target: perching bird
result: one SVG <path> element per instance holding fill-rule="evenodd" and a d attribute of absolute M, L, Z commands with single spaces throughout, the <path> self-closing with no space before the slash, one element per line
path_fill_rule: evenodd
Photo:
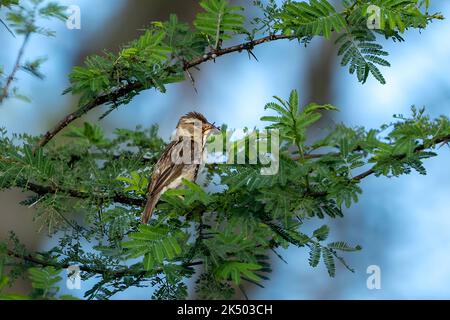
<path fill-rule="evenodd" d="M 169 189 L 173 189 L 179 187 L 182 183 L 182 178 L 191 181 L 196 180 L 202 160 L 203 150 L 209 135 L 221 132 L 214 124 L 209 123 L 205 117 L 201 114 L 196 112 L 191 112 L 180 118 L 176 130 L 175 136 L 165 149 L 154 167 L 153 173 L 149 181 L 146 206 L 141 217 L 141 223 L 147 224 L 152 215 L 154 209 L 162 194 Z"/>

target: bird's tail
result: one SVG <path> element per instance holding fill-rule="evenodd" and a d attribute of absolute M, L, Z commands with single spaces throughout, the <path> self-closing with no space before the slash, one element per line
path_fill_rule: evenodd
<path fill-rule="evenodd" d="M 147 224 L 151 217 L 153 213 L 155 207 L 159 199 L 159 196 L 157 195 L 153 195 L 155 196 L 149 196 L 144 210 L 141 216 L 141 223 L 143 224 Z"/>

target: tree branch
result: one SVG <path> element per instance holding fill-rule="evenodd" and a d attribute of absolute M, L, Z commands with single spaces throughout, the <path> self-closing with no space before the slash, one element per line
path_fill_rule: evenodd
<path fill-rule="evenodd" d="M 140 91 L 144 89 L 143 83 L 135 82 L 125 86 L 112 93 L 99 96 L 86 105 L 63 118 L 54 128 L 45 133 L 45 134 L 35 147 L 36 150 L 44 146 L 58 134 L 62 130 L 74 121 L 93 109 L 111 101 L 115 101 L 124 96 L 134 91 Z M 213 50 L 188 62 L 185 62 L 183 66 L 183 70 L 186 71 L 208 61 L 213 61 L 217 58 L 224 55 L 236 52 L 241 52 L 245 50 L 250 50 L 259 45 L 269 42 L 285 39 L 294 39 L 297 37 L 284 35 L 270 35 L 265 37 L 238 45 L 232 46 L 228 48 Z"/>
<path fill-rule="evenodd" d="M 189 62 L 185 63 L 184 68 L 186 70 L 199 65 L 205 62 L 209 61 L 214 60 L 219 57 L 224 55 L 236 52 L 240 52 L 244 51 L 251 50 L 256 46 L 266 43 L 279 40 L 288 39 L 295 39 L 297 36 L 283 35 L 270 35 L 265 37 L 238 45 L 233 46 L 226 48 L 216 50 L 212 50 L 208 53 L 202 56 L 195 58 Z"/>
<path fill-rule="evenodd" d="M 133 83 L 119 89 L 114 93 L 102 95 L 96 98 L 86 105 L 64 117 L 54 128 L 46 133 L 40 141 L 36 145 L 34 151 L 44 146 L 52 139 L 62 130 L 66 127 L 71 123 L 85 114 L 91 110 L 104 104 L 110 101 L 114 101 L 123 96 L 133 91 L 139 91 L 143 89 L 143 85 L 140 83 Z"/>
<path fill-rule="evenodd" d="M 28 32 L 25 36 L 21 46 L 19 50 L 17 58 L 10 75 L 8 77 L 5 84 L 4 88 L 2 88 L 2 91 L 0 95 L 0 104 L 2 104 L 4 100 L 5 99 L 9 96 L 9 92 L 11 84 L 12 84 L 16 74 L 20 68 L 22 59 L 25 51 L 26 46 L 29 40 L 31 34 Z"/>
<path fill-rule="evenodd" d="M 120 278 L 126 276 L 142 276 L 148 273 L 150 271 L 140 270 L 132 270 L 128 267 L 124 267 L 121 269 L 114 270 L 97 268 L 84 265 L 79 266 L 80 271 L 104 275 L 115 278 Z M 60 263 L 49 261 L 45 261 L 35 257 L 31 255 L 21 255 L 7 248 L 6 254 L 9 256 L 29 263 L 36 266 L 49 267 L 53 267 L 57 269 L 69 269 L 72 265 L 68 263 Z M 204 262 L 201 261 L 192 262 L 183 264 L 186 267 L 190 267 L 200 265 Z M 158 269 L 154 272 L 159 273 L 163 272 L 163 269 Z"/>
<path fill-rule="evenodd" d="M 425 150 L 433 146 L 450 141 L 450 135 L 449 135 L 436 139 L 431 142 L 429 146 L 422 144 L 418 146 L 414 149 L 414 153 L 417 153 Z M 353 178 L 352 180 L 356 181 L 360 181 L 372 175 L 377 171 L 373 170 L 376 168 L 372 166 L 372 168 L 354 177 Z M 408 156 L 406 154 L 397 156 L 398 160 L 402 160 L 406 158 Z"/>
<path fill-rule="evenodd" d="M 145 205 L 146 201 L 144 198 L 136 198 L 125 195 L 119 193 L 115 193 L 114 195 L 110 196 L 106 194 L 99 194 L 84 192 L 72 189 L 58 189 L 53 187 L 40 185 L 33 183 L 29 182 L 21 185 L 24 189 L 31 191 L 39 195 L 61 193 L 69 195 L 70 197 L 82 199 L 94 198 L 105 199 L 111 199 L 113 202 L 128 205 L 142 207 Z"/>

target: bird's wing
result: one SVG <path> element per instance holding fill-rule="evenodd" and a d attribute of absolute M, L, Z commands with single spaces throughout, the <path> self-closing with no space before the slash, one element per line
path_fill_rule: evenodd
<path fill-rule="evenodd" d="M 184 164 L 177 164 L 172 161 L 172 152 L 177 150 L 181 145 L 181 140 L 177 140 L 171 142 L 166 148 L 163 152 L 160 158 L 155 165 L 153 174 L 152 174 L 148 188 L 148 196 L 151 197 L 155 195 L 159 195 L 163 189 L 167 186 L 174 180 L 181 175 Z"/>
<path fill-rule="evenodd" d="M 184 164 L 177 164 L 172 161 L 172 153 L 173 151 L 177 152 L 181 145 L 181 141 L 173 141 L 168 145 L 155 165 L 153 174 L 151 176 L 148 188 L 147 202 L 141 217 L 141 223 L 147 224 L 152 215 L 154 209 L 165 187 L 169 186 L 173 181 L 181 176 Z"/>

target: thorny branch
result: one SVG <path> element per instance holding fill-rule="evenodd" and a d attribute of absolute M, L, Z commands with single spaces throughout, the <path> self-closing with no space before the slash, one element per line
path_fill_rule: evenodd
<path fill-rule="evenodd" d="M 144 89 L 143 83 L 135 82 L 123 87 L 112 93 L 101 95 L 94 99 L 89 103 L 66 116 L 52 129 L 45 133 L 45 134 L 35 147 L 36 150 L 44 146 L 58 134 L 62 130 L 74 121 L 95 108 L 112 101 L 116 101 L 120 98 L 134 91 L 140 91 Z M 295 39 L 295 36 L 281 35 L 270 35 L 259 39 L 250 41 L 245 43 L 221 49 L 213 50 L 188 62 L 185 62 L 182 69 L 187 72 L 192 68 L 196 67 L 208 61 L 215 61 L 215 59 L 221 56 L 235 52 L 250 51 L 256 46 L 269 42 L 285 39 Z"/>

